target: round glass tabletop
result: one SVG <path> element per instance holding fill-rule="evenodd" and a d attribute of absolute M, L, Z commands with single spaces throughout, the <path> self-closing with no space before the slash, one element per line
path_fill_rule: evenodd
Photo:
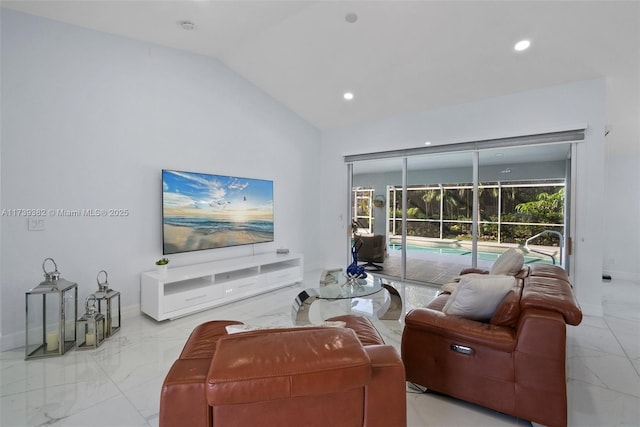
<path fill-rule="evenodd" d="M 383 289 L 382 280 L 378 277 L 369 274 L 366 278 L 349 281 L 345 275 L 340 275 L 338 278 L 338 283 L 334 283 L 321 286 L 317 289 L 317 297 L 321 299 L 341 299 L 356 298 L 371 295 L 380 291 Z"/>
<path fill-rule="evenodd" d="M 382 279 L 376 276 L 369 275 L 365 278 L 349 282 L 344 273 L 337 269 L 322 273 L 319 287 L 303 289 L 296 297 L 292 306 L 292 319 L 295 325 L 305 325 L 312 324 L 311 317 L 316 324 L 330 318 L 344 314 L 357 314 L 381 319 L 398 320 L 402 313 L 402 302 L 398 291 L 390 284 L 384 283 Z"/>

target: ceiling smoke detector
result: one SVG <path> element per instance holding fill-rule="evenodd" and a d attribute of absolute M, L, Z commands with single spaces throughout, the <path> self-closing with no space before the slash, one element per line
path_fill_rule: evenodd
<path fill-rule="evenodd" d="M 181 27 L 183 29 L 187 31 L 191 31 L 195 29 L 195 25 L 193 22 L 187 21 L 182 21 L 178 23 Z"/>
<path fill-rule="evenodd" d="M 345 19 L 346 22 L 350 23 L 354 23 L 358 20 L 358 16 L 357 14 L 352 12 L 353 13 L 350 13 L 346 14 Z"/>

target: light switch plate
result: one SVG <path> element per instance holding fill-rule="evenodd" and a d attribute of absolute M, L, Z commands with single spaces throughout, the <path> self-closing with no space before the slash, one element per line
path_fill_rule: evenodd
<path fill-rule="evenodd" d="M 31 231 L 41 231 L 45 230 L 45 222 L 44 218 L 28 218 L 28 230 Z"/>

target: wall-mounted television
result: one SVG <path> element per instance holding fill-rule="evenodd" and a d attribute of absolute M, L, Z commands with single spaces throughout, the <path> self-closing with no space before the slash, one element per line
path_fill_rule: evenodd
<path fill-rule="evenodd" d="M 171 170 L 162 170 L 162 179 L 163 255 L 268 242 L 274 241 L 273 181 L 258 179 Z"/>

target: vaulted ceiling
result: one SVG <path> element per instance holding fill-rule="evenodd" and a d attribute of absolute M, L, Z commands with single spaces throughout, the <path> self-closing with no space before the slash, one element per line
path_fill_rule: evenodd
<path fill-rule="evenodd" d="M 559 84 L 600 77 L 607 77 L 607 119 L 609 123 L 638 121 L 640 58 L 640 3 L 633 1 L 366 1 L 60 1 L 3 1 L 1 6 L 97 30 L 214 57 L 318 128 L 327 129 Z M 513 44 L 522 39 L 531 40 L 531 48 L 517 53 Z M 342 94 L 348 90 L 354 94 L 354 100 L 345 101 Z M 194 29 L 185 30 L 181 24 L 184 20 L 194 24 Z"/>

